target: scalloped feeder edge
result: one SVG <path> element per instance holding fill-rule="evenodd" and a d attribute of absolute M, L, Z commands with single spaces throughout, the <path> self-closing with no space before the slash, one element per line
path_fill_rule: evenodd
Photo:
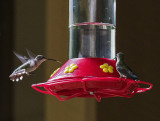
<path fill-rule="evenodd" d="M 144 92 L 151 89 L 153 85 L 151 83 L 140 81 L 136 81 L 131 79 L 119 78 L 119 75 L 116 69 L 116 61 L 114 60 L 109 59 L 105 58 L 75 58 L 67 61 L 62 67 L 52 74 L 52 75 L 48 81 L 44 83 L 34 84 L 32 86 L 34 89 L 40 92 L 45 94 L 49 94 L 55 96 L 61 101 L 62 101 L 77 97 L 94 98 L 99 102 L 101 101 L 101 98 L 114 97 L 125 97 L 129 98 L 138 93 Z M 142 88 L 141 89 L 140 84 L 148 85 L 150 87 L 146 88 Z"/>

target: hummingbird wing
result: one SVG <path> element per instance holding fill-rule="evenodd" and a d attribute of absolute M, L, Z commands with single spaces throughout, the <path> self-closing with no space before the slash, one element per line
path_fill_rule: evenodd
<path fill-rule="evenodd" d="M 117 69 L 120 73 L 128 78 L 136 80 L 137 79 L 138 79 L 137 75 L 134 73 L 132 73 L 134 72 L 130 69 L 131 68 L 126 65 L 122 65 L 117 68 Z"/>
<path fill-rule="evenodd" d="M 24 63 L 28 61 L 29 59 L 25 56 L 23 56 L 13 51 L 13 52 L 22 63 Z"/>
<path fill-rule="evenodd" d="M 32 59 L 31 61 L 30 59 L 30 67 L 35 67 L 36 66 L 36 62 Z"/>
<path fill-rule="evenodd" d="M 130 75 L 129 78 L 131 78 L 135 80 L 138 79 L 138 76 L 134 73 L 130 67 L 126 65 L 128 69 L 128 74 Z"/>
<path fill-rule="evenodd" d="M 26 50 L 27 52 L 30 58 L 30 59 L 34 59 L 36 56 L 36 55 L 27 49 Z"/>

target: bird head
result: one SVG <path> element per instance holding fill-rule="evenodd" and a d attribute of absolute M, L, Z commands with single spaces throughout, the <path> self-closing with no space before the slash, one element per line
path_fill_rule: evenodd
<path fill-rule="evenodd" d="M 56 61 L 60 63 L 61 63 L 61 62 L 54 59 L 49 59 L 45 57 L 42 55 L 37 55 L 35 59 L 36 60 L 39 62 L 43 62 L 47 60 Z"/>
<path fill-rule="evenodd" d="M 117 60 L 120 60 L 118 59 L 123 60 L 124 58 L 124 54 L 121 52 L 117 53 L 116 56 Z"/>
<path fill-rule="evenodd" d="M 46 58 L 42 55 L 37 55 L 35 59 L 36 60 L 39 62 L 43 62 L 47 60 L 47 58 Z"/>

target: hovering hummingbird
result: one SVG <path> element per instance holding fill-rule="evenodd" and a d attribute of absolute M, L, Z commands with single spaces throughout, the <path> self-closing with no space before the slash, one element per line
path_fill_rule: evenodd
<path fill-rule="evenodd" d="M 120 53 L 117 53 L 116 58 L 117 62 L 116 63 L 116 68 L 119 74 L 120 74 L 120 78 L 125 77 L 127 80 L 127 78 L 135 80 L 138 80 L 138 78 L 136 74 L 134 73 L 133 72 L 126 64 L 124 61 L 124 54 L 122 52 L 118 52 Z"/>
<path fill-rule="evenodd" d="M 49 60 L 56 61 L 60 63 L 60 62 L 54 59 L 48 59 L 42 55 L 37 55 L 37 56 L 27 49 L 26 50 L 28 54 L 29 58 L 28 58 L 25 56 L 23 56 L 14 52 L 14 53 L 17 57 L 22 63 L 22 65 L 18 67 L 18 68 L 14 70 L 12 74 L 9 76 L 10 80 L 15 81 L 17 81 L 18 83 L 18 81 L 23 79 L 24 74 L 29 75 L 27 76 L 31 75 L 31 72 L 35 71 L 40 65 L 42 63 L 45 61 Z"/>

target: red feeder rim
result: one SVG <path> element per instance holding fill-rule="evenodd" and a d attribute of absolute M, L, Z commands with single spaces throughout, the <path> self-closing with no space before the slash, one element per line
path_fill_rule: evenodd
<path fill-rule="evenodd" d="M 132 97 L 134 94 L 144 92 L 151 89 L 153 85 L 147 82 L 140 81 L 136 81 L 131 79 L 119 78 L 119 75 L 116 69 L 116 61 L 114 60 L 109 59 L 105 58 L 75 58 L 69 60 L 46 82 L 45 83 L 33 84 L 32 87 L 36 90 L 42 93 L 47 94 L 53 95 L 55 96 L 61 101 L 67 100 L 76 97 L 82 97 L 95 98 L 98 102 L 102 99 L 100 98 L 113 97 Z M 150 85 L 149 86 L 148 88 L 140 88 L 140 84 Z M 43 90 L 39 89 L 41 88 L 45 88 Z M 61 96 L 66 96 L 62 98 Z"/>

